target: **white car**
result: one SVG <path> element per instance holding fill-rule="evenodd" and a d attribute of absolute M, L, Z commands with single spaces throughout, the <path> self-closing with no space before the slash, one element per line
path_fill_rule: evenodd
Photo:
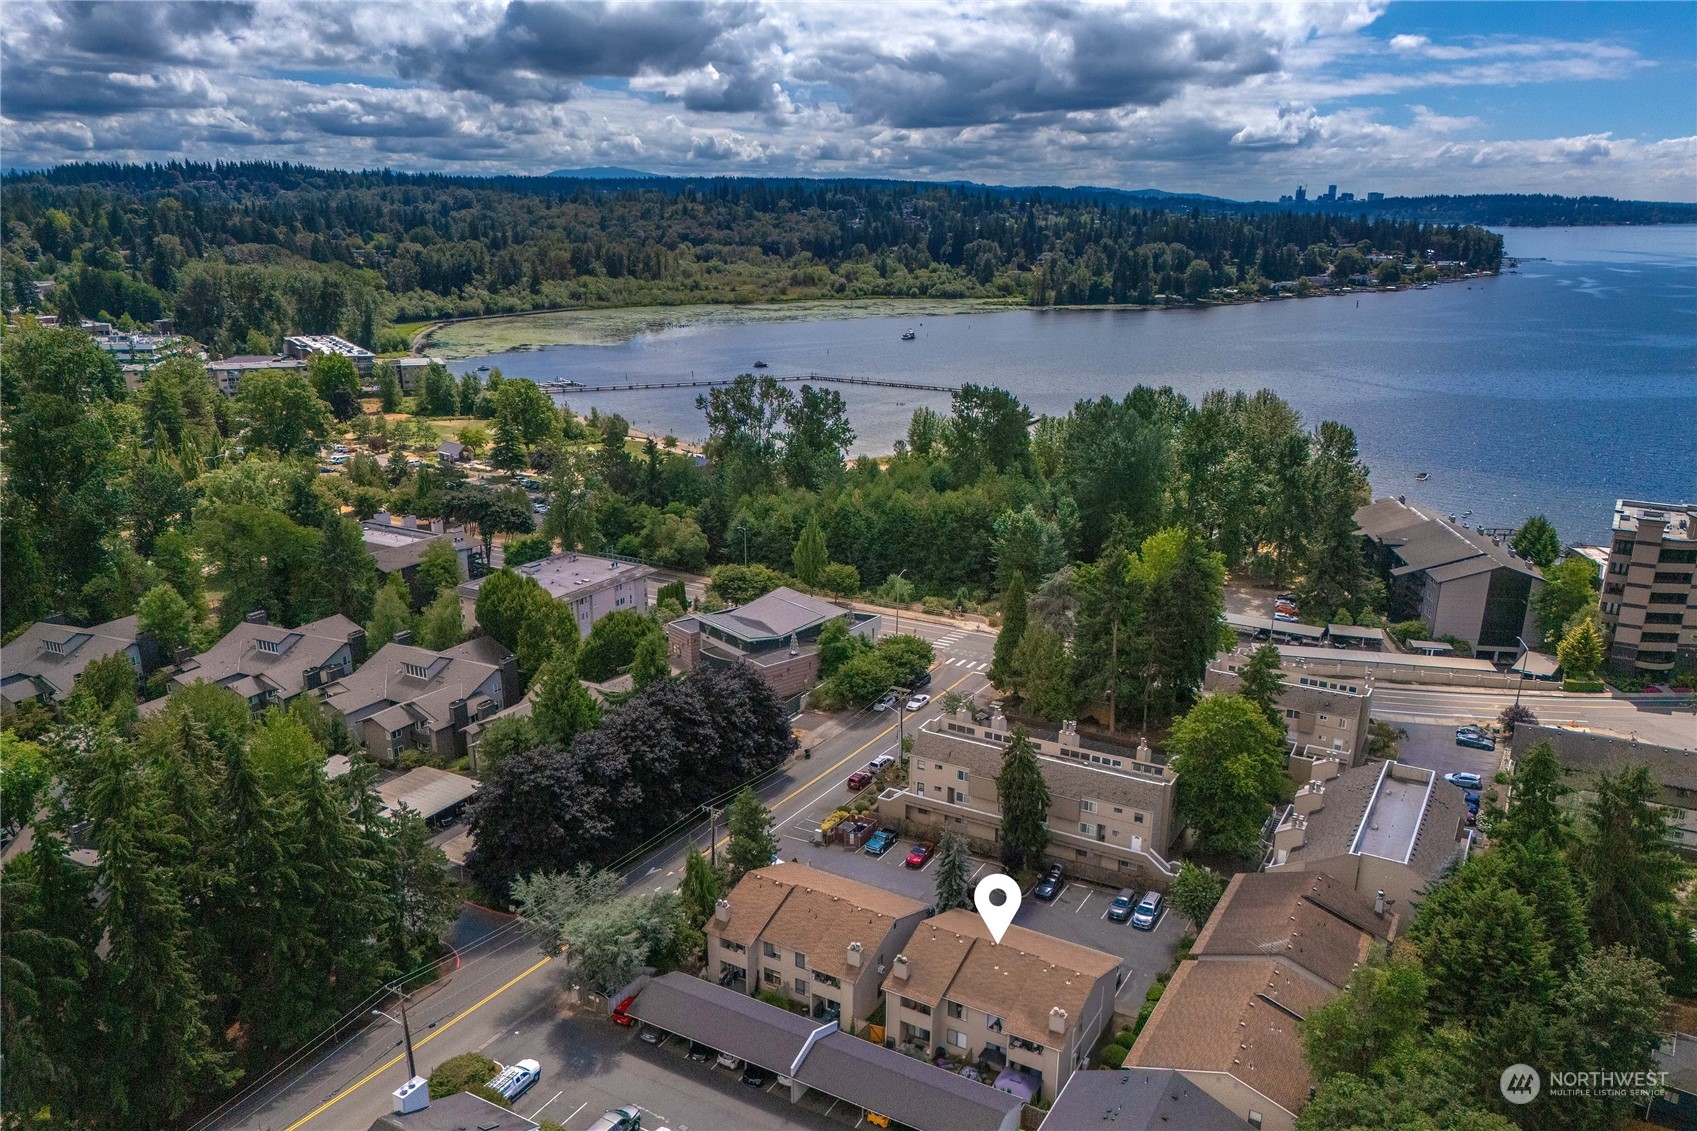
<path fill-rule="evenodd" d="M 721 1052 L 717 1057 L 717 1064 L 732 1070 L 740 1070 L 743 1066 L 742 1060 L 727 1053 Z"/>
<path fill-rule="evenodd" d="M 895 763 L 895 757 L 888 755 L 881 755 L 870 761 L 867 767 L 868 771 L 875 775 Z"/>
<path fill-rule="evenodd" d="M 909 699 L 905 705 L 905 710 L 910 712 L 920 710 L 930 702 L 931 696 L 927 694 L 916 694 Z"/>

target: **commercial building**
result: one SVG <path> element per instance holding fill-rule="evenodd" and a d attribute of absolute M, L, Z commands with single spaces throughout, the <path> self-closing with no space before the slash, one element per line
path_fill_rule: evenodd
<path fill-rule="evenodd" d="M 1281 667 L 1284 683 L 1277 705 L 1283 716 L 1287 740 L 1292 744 L 1292 756 L 1309 761 L 1328 757 L 1350 766 L 1359 766 L 1365 761 L 1369 736 L 1372 689 L 1371 679 L 1306 674 L 1293 666 L 1288 670 Z M 1234 694 L 1242 688 L 1241 669 L 1252 653 L 1246 650 L 1218 655 L 1205 674 L 1204 689 L 1211 693 Z M 1311 776 L 1304 772 L 1301 781 Z"/>
<path fill-rule="evenodd" d="M 458 562 L 459 575 L 462 580 L 471 577 L 472 548 L 465 536 L 444 531 L 439 520 L 419 519 L 412 515 L 394 516 L 386 511 L 380 511 L 361 524 L 362 540 L 376 562 L 380 574 L 385 576 L 399 572 L 410 586 L 415 580 L 419 563 L 428 547 L 438 542 L 446 543 L 454 549 Z"/>
<path fill-rule="evenodd" d="M 1600 774 L 1616 775 L 1636 765 L 1647 768 L 1658 792 L 1653 802 L 1665 817 L 1667 838 L 1673 845 L 1697 852 L 1697 728 L 1692 728 L 1686 749 L 1641 741 L 1632 736 L 1570 729 L 1555 726 L 1518 724 L 1513 735 L 1511 769 L 1534 744 L 1548 742 L 1562 768 L 1564 784 L 1571 790 L 1562 800 L 1577 810 L 1594 798 L 1595 782 Z"/>
<path fill-rule="evenodd" d="M 256 610 L 204 654 L 180 658 L 169 682 L 173 691 L 202 681 L 230 688 L 247 700 L 254 711 L 285 704 L 303 691 L 316 690 L 350 674 L 365 655 L 365 630 L 339 613 L 292 629 L 269 625 L 265 612 Z"/>
<path fill-rule="evenodd" d="M 273 372 L 305 374 L 306 362 L 297 358 L 285 356 L 251 355 L 239 355 L 207 363 L 206 368 L 220 392 L 228 397 L 238 395 L 241 382 L 246 376 L 256 372 Z"/>
<path fill-rule="evenodd" d="M 377 358 L 372 352 L 337 336 L 331 335 L 299 335 L 285 338 L 283 343 L 285 355 L 292 358 L 307 359 L 316 354 L 345 356 L 351 360 L 362 377 L 369 375 Z"/>
<path fill-rule="evenodd" d="M 492 639 L 482 636 L 441 652 L 411 646 L 409 633 L 401 634 L 409 639 L 386 644 L 356 671 L 323 686 L 324 707 L 342 718 L 358 741 L 375 757 L 394 762 L 405 749 L 419 749 L 451 760 L 466 755 L 465 728 L 474 721 L 491 718 L 507 706 L 509 693 L 516 697 L 518 674 L 514 657 Z"/>
<path fill-rule="evenodd" d="M 50 703 L 68 699 L 89 663 L 118 654 L 126 655 L 139 678 L 154 661 L 155 648 L 150 637 L 139 636 L 136 615 L 88 627 L 73 626 L 53 621 L 37 621 L 0 649 L 0 694 L 9 705 L 35 699 Z"/>
<path fill-rule="evenodd" d="M 1031 1098 L 1054 1099 L 1073 1072 L 1086 1064 L 1091 1048 L 1112 1018 L 1121 975 L 1119 957 L 1019 926 L 1009 926 L 998 945 L 977 911 L 954 908 L 920 924 L 884 980 L 889 1031 L 899 1049 L 926 1060 L 937 1050 L 985 1064 L 1009 1078 L 997 1082 L 1029 1093 Z"/>
<path fill-rule="evenodd" d="M 1355 968 L 1368 959 L 1374 947 L 1395 940 L 1399 917 L 1328 876 L 1314 873 L 1275 875 L 1247 873 L 1235 875 L 1192 949 L 1192 960 L 1181 963 L 1125 1060 L 1128 1068 L 1173 1070 L 1250 1126 L 1265 1131 L 1291 1131 L 1312 1086 L 1298 1023 L 1346 986 Z"/>
<path fill-rule="evenodd" d="M 646 611 L 649 603 L 647 580 L 655 570 L 637 563 L 571 552 L 559 554 L 511 568 L 515 573 L 535 579 L 549 595 L 572 606 L 580 635 L 586 637 L 595 621 L 608 613 L 619 610 Z M 479 589 L 488 578 L 478 578 L 460 585 L 459 590 L 468 624 L 475 621 L 475 604 Z"/>
<path fill-rule="evenodd" d="M 819 681 L 819 663 L 816 644 L 820 630 L 832 620 L 846 619 L 852 634 L 874 638 L 881 620 L 874 614 L 858 613 L 787 587 L 780 587 L 746 604 L 717 612 L 697 612 L 670 622 L 666 627 L 672 664 L 685 670 L 745 665 L 755 669 L 778 696 L 799 711 L 802 696 Z"/>
<path fill-rule="evenodd" d="M 726 1053 L 789 1079 L 790 1100 L 797 1103 L 811 1090 L 866 1114 L 875 1125 L 886 1126 L 892 1121 L 916 1131 L 1016 1131 L 1024 1105 L 1020 1098 L 842 1031 L 835 1019 L 811 1020 L 707 981 L 675 972 L 647 981 L 626 1011 L 645 1024 Z"/>
<path fill-rule="evenodd" d="M 1400 914 L 1407 915 L 1452 862 L 1465 856 L 1473 841 L 1463 791 L 1439 778 L 1433 771 L 1392 760 L 1345 769 L 1332 762 L 1317 762 L 1313 768 L 1314 778 L 1302 785 L 1279 820 L 1265 861 L 1268 873 L 1286 870 L 1324 873 L 1370 899 L 1382 892 Z"/>
<path fill-rule="evenodd" d="M 1519 637 L 1531 638 L 1536 626 L 1529 598 L 1544 582 L 1537 568 L 1518 556 L 1501 536 L 1487 536 L 1410 504 L 1400 497 L 1380 499 L 1359 509 L 1354 516 L 1366 544 L 1369 561 L 1386 583 L 1392 622 L 1418 619 L 1431 627 L 1433 637 L 1457 636 L 1468 643 L 1476 656 L 1502 664 L 1512 663 L 1520 655 Z"/>
<path fill-rule="evenodd" d="M 1142 743 L 1133 748 L 1079 735 L 1075 723 L 1067 722 L 1057 731 L 1031 730 L 1029 734 L 1051 799 L 1047 824 L 1052 838 L 1048 856 L 1089 878 L 1116 885 L 1145 887 L 1157 875 L 1170 876 L 1176 867 L 1163 859 L 1177 832 L 1174 816 L 1176 777 L 1164 758 Z M 1013 728 L 999 712 L 980 725 L 963 706 L 957 713 L 930 719 L 914 733 L 907 789 L 886 791 L 874 804 L 881 820 L 934 839 L 949 830 L 967 837 L 978 850 L 995 856 L 999 848 L 1001 815 L 995 782 Z"/>
<path fill-rule="evenodd" d="M 929 909 L 925 905 L 875 887 L 795 863 L 781 863 L 749 872 L 720 903 L 704 927 L 710 974 L 730 985 L 740 981 L 749 994 L 764 990 L 786 995 L 818 1018 L 846 1016 L 861 1023 L 877 1009 L 883 973 Z"/>
<path fill-rule="evenodd" d="M 1610 660 L 1648 671 L 1668 671 L 1681 661 L 1689 665 L 1697 658 L 1697 509 L 1697 503 L 1666 504 L 1618 500 L 1613 517 L 1613 536 L 1603 574 L 1600 601 L 1601 622 L 1612 638 Z"/>

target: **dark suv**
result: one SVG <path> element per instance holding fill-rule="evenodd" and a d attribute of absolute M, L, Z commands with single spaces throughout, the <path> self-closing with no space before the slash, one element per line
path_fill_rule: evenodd
<path fill-rule="evenodd" d="M 1063 888 L 1065 881 L 1063 866 L 1054 863 L 1046 872 L 1043 877 L 1035 886 L 1032 893 L 1035 898 L 1045 901 L 1051 901 L 1055 899 Z"/>

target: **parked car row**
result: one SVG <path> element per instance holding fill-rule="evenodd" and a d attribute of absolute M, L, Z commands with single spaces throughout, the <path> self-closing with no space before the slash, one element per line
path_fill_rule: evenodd
<path fill-rule="evenodd" d="M 873 759 L 862 769 L 851 774 L 845 782 L 846 788 L 852 792 L 857 792 L 869 785 L 880 772 L 894 764 L 895 760 L 893 756 L 887 755 L 882 755 Z"/>
<path fill-rule="evenodd" d="M 1494 751 L 1496 747 L 1495 738 L 1477 726 L 1467 725 L 1455 730 L 1455 741 L 1457 745 L 1487 751 Z"/>

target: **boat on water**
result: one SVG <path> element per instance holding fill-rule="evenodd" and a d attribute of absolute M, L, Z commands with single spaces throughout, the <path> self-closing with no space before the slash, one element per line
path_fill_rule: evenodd
<path fill-rule="evenodd" d="M 488 372 L 491 368 L 487 365 L 482 365 L 476 368 L 478 372 Z"/>
<path fill-rule="evenodd" d="M 1415 476 L 1416 482 L 1426 482 L 1429 478 L 1429 474 L 1425 472 L 1420 472 Z"/>
<path fill-rule="evenodd" d="M 753 364 L 753 368 L 758 369 L 763 369 L 768 368 L 768 363 L 761 361 L 757 361 Z"/>
<path fill-rule="evenodd" d="M 916 332 L 911 329 L 907 329 L 901 336 L 901 340 L 906 341 L 914 340 L 916 337 Z"/>

